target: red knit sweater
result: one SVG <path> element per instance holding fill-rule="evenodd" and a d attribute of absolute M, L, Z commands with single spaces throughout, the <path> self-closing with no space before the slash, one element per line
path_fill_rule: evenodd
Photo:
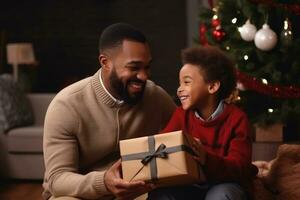
<path fill-rule="evenodd" d="M 176 110 L 168 124 L 162 132 L 164 133 L 178 130 L 182 130 L 196 138 L 199 138 L 207 153 L 207 157 L 205 165 L 203 166 L 208 182 L 216 183 L 225 182 L 231 182 L 231 181 L 240 183 L 247 191 L 251 190 L 251 183 L 257 172 L 257 168 L 251 164 L 251 155 L 252 150 L 251 143 L 251 139 L 249 133 L 249 126 L 247 116 L 237 107 L 226 103 L 224 110 L 216 119 L 206 122 L 201 120 L 196 117 L 194 111 L 186 111 L 179 107 Z"/>

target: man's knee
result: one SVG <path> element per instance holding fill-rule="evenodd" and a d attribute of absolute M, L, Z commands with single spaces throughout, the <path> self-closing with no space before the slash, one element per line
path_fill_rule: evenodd
<path fill-rule="evenodd" d="M 205 200 L 247 200 L 246 195 L 244 191 L 238 184 L 229 183 L 225 183 L 223 184 L 219 184 L 214 186 L 209 189 L 206 195 Z"/>

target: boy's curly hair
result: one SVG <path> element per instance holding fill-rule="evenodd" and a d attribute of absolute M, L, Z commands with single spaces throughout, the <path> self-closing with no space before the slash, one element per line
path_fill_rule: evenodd
<path fill-rule="evenodd" d="M 222 52 L 219 48 L 211 46 L 201 46 L 197 47 L 193 47 L 182 50 L 181 55 L 182 60 L 183 64 L 192 64 L 198 66 L 201 71 L 203 72 L 204 80 L 208 83 L 216 81 L 220 81 L 220 88 L 218 92 L 218 99 L 221 100 L 227 98 L 232 92 L 236 86 L 236 73 L 233 61 Z"/>

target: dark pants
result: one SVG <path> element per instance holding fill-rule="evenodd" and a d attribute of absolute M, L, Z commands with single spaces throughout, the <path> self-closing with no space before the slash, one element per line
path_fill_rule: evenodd
<path fill-rule="evenodd" d="M 206 184 L 198 185 L 198 184 L 187 186 L 178 187 L 162 188 L 157 189 L 153 191 L 149 192 L 148 197 L 149 200 L 185 200 L 189 199 L 206 200 L 247 200 L 246 194 L 242 188 L 238 184 L 234 183 L 221 183 L 223 184 L 210 185 Z"/>

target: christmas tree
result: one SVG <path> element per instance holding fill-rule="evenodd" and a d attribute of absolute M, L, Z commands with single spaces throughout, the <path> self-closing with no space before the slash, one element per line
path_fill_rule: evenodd
<path fill-rule="evenodd" d="M 238 83 L 238 92 L 235 99 L 248 115 L 251 121 L 262 125 L 279 122 L 299 124 L 300 120 L 300 41 L 299 35 L 300 1 L 260 0 L 220 0 L 215 2 L 210 1 L 211 8 L 201 8 L 199 15 L 199 38 L 197 38 L 197 42 L 202 45 L 217 45 L 227 53 L 236 63 Z"/>

